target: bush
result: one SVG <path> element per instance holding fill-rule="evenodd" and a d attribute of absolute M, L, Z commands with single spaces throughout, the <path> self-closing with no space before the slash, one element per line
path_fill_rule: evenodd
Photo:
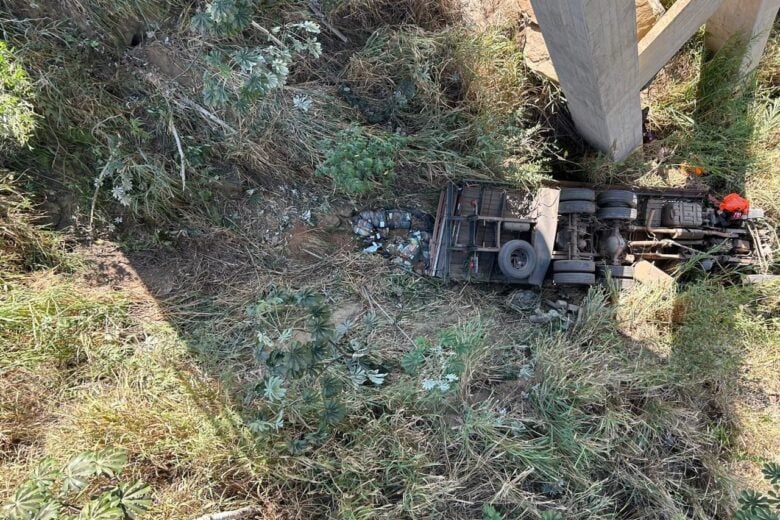
<path fill-rule="evenodd" d="M 327 145 L 326 160 L 317 168 L 317 175 L 331 177 L 335 187 L 351 195 L 361 195 L 369 192 L 378 185 L 387 185 L 395 179 L 396 154 L 407 142 L 406 138 L 395 134 L 383 135 L 373 135 L 366 133 L 359 127 L 353 126 L 338 133 L 335 139 Z"/>
<path fill-rule="evenodd" d="M 32 84 L 25 70 L 17 64 L 12 50 L 8 48 L 5 42 L 0 41 L 0 152 L 8 142 L 18 145 L 24 145 L 29 141 L 35 127 L 35 116 L 31 102 L 32 94 Z"/>
<path fill-rule="evenodd" d="M 224 107 L 231 103 L 241 110 L 247 110 L 251 103 L 269 92 L 286 85 L 293 59 L 307 54 L 317 59 L 321 54 L 321 46 L 316 37 L 320 30 L 318 25 L 309 21 L 290 23 L 268 30 L 253 21 L 253 3 L 245 0 L 214 0 L 206 4 L 206 8 L 194 16 L 191 23 L 193 29 L 202 34 L 221 38 L 238 36 L 239 46 L 215 45 L 205 60 L 210 68 L 205 72 L 203 94 L 205 103 L 213 107 Z M 241 32 L 251 27 L 266 37 L 270 45 L 249 47 L 246 39 L 240 38 Z"/>
<path fill-rule="evenodd" d="M 151 490 L 144 482 L 121 483 L 115 481 L 127 462 L 126 454 L 120 450 L 107 449 L 96 453 L 82 453 L 75 456 L 61 469 L 57 468 L 53 460 L 47 459 L 40 463 L 29 478 L 19 486 L 14 494 L 0 509 L 3 516 L 6 520 L 49 519 L 61 518 L 62 512 L 79 513 L 78 518 L 86 520 L 132 520 L 138 515 L 148 510 L 151 504 Z M 89 495 L 85 492 L 93 479 L 109 480 L 110 486 L 104 482 L 100 494 L 83 502 Z"/>
<path fill-rule="evenodd" d="M 772 485 L 773 489 L 765 495 L 754 491 L 744 491 L 741 495 L 739 499 L 740 508 L 735 516 L 735 520 L 776 520 L 780 519 L 780 465 L 772 463 L 767 463 L 763 469 L 763 473 L 767 481 Z"/>

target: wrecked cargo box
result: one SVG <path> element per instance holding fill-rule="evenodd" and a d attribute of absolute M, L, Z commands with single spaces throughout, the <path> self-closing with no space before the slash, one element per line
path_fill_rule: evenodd
<path fill-rule="evenodd" d="M 758 271 L 766 270 L 771 263 L 772 244 L 777 238 L 771 226 L 763 224 L 763 211 L 750 207 L 749 202 L 734 193 L 718 202 L 707 191 L 686 189 L 644 189 L 576 184 L 549 186 L 530 192 L 495 183 L 476 181 L 449 185 L 441 194 L 430 244 L 430 258 L 426 270 L 427 275 L 458 281 L 491 282 L 540 286 L 549 278 L 557 285 L 591 285 L 609 277 L 621 288 L 629 288 L 634 283 L 634 264 L 646 260 L 667 271 L 679 263 L 694 260 L 705 270 L 726 266 L 752 266 Z"/>

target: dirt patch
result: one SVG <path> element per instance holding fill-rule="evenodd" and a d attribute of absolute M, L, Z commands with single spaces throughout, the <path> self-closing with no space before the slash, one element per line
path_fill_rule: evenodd
<path fill-rule="evenodd" d="M 139 273 L 133 260 L 124 253 L 116 243 L 103 241 L 98 241 L 92 245 L 80 247 L 76 252 L 91 266 L 83 272 L 82 278 L 88 286 L 120 292 L 132 302 L 132 314 L 136 317 L 143 320 L 163 320 L 163 313 L 157 303 L 157 299 L 165 294 L 170 293 L 174 283 L 174 271 L 169 271 L 167 267 L 162 267 L 154 274 L 149 272 Z"/>
<path fill-rule="evenodd" d="M 193 91 L 201 88 L 203 70 L 189 60 L 187 54 L 178 52 L 177 48 L 172 43 L 166 44 L 159 41 L 153 41 L 140 47 L 133 53 L 134 57 L 143 61 L 159 73 L 164 79 L 175 82 Z"/>
<path fill-rule="evenodd" d="M 331 256 L 356 249 L 357 245 L 348 227 L 342 224 L 332 227 L 333 219 L 328 217 L 327 221 L 330 225 L 329 229 L 324 228 L 329 224 L 324 224 L 314 227 L 304 222 L 298 222 L 291 229 L 287 238 L 287 245 L 288 255 L 291 259 L 304 263 L 311 263 L 322 259 L 326 256 Z"/>

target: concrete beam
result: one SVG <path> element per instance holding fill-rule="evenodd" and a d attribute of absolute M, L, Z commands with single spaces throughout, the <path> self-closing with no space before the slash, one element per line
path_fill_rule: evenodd
<path fill-rule="evenodd" d="M 679 50 L 716 12 L 725 0 L 678 0 L 646 35 L 639 43 L 639 72 L 637 88 L 643 89 Z M 743 0 L 734 0 L 739 3 Z"/>
<path fill-rule="evenodd" d="M 746 45 L 745 55 L 739 72 L 744 75 L 753 71 L 758 65 L 766 45 L 774 22 L 780 9 L 780 0 L 724 0 L 720 7 L 707 22 L 707 35 L 706 46 L 713 51 L 718 51 L 729 41 L 733 38 L 740 38 L 742 43 Z"/>
<path fill-rule="evenodd" d="M 642 144 L 642 120 L 640 96 L 636 82 L 639 72 L 635 3 L 622 0 L 530 0 L 543 33 L 571 113 L 578 130 L 587 141 L 616 160 L 622 160 Z"/>

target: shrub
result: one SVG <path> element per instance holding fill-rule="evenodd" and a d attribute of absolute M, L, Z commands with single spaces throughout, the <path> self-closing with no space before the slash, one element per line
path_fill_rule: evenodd
<path fill-rule="evenodd" d="M 24 481 L 0 510 L 6 520 L 49 519 L 60 518 L 64 512 L 77 513 L 80 520 L 132 520 L 138 515 L 148 510 L 151 505 L 151 489 L 141 481 L 129 483 L 117 482 L 117 478 L 127 461 L 126 455 L 122 450 L 107 449 L 96 453 L 81 453 L 75 456 L 61 469 L 57 468 L 53 460 L 46 459 L 38 465 L 28 480 Z M 91 498 L 86 491 L 93 480 L 104 480 L 100 488 L 101 493 Z"/>
<path fill-rule="evenodd" d="M 744 491 L 741 495 L 739 499 L 740 508 L 735 516 L 735 520 L 776 520 L 780 519 L 780 464 L 769 463 L 764 466 L 763 471 L 766 480 L 772 485 L 773 489 L 765 495 L 755 491 Z"/>
<path fill-rule="evenodd" d="M 243 31 L 251 27 L 265 36 L 271 45 L 247 47 L 247 39 L 240 38 L 238 47 L 218 44 L 213 47 L 206 60 L 208 67 L 204 75 L 203 97 L 206 103 L 213 107 L 224 107 L 230 104 L 241 110 L 247 110 L 251 103 L 272 90 L 283 87 L 286 83 L 294 58 L 309 55 L 317 59 L 321 54 L 321 46 L 315 36 L 321 31 L 317 24 L 309 21 L 289 23 L 268 30 L 252 20 L 253 3 L 245 0 L 214 0 L 192 18 L 191 25 L 194 30 L 202 34 L 220 38 L 240 36 Z"/>
<path fill-rule="evenodd" d="M 317 169 L 317 175 L 330 177 L 336 188 L 352 195 L 361 195 L 369 192 L 378 185 L 387 185 L 395 179 L 396 154 L 407 142 L 406 138 L 395 134 L 383 135 L 372 135 L 365 132 L 359 127 L 353 126 L 338 133 L 335 139 L 327 145 L 326 159 Z"/>
<path fill-rule="evenodd" d="M 8 142 L 22 146 L 29 141 L 35 127 L 35 116 L 31 102 L 32 96 L 32 84 L 25 70 L 17 64 L 13 51 L 9 48 L 5 42 L 0 41 L 0 152 Z"/>

